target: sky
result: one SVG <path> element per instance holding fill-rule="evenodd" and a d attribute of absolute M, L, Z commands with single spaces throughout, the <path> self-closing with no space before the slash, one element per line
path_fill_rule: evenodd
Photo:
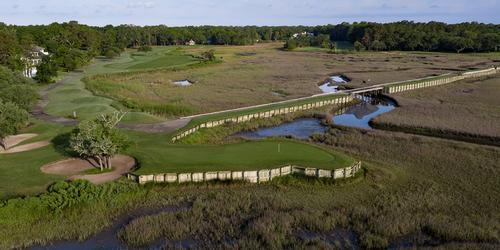
<path fill-rule="evenodd" d="M 345 22 L 365 21 L 386 22 L 409 20 L 421 22 L 434 21 L 453 23 L 473 21 L 500 24 L 500 0 L 353 0 L 290 0 L 280 1 L 256 0 L 113 0 L 0 0 L 0 22 L 22 25 L 35 24 L 48 24 L 54 22 L 63 22 L 74 20 L 84 24 L 100 26 L 111 24 L 157 25 L 162 24 L 169 26 L 208 25 L 313 25 L 334 24 Z"/>

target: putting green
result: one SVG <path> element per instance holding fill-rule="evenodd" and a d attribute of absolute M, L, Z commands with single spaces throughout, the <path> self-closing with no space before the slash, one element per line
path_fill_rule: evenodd
<path fill-rule="evenodd" d="M 312 167 L 328 169 L 333 169 L 345 167 L 354 163 L 353 159 L 343 154 L 336 152 L 327 151 L 317 146 L 305 143 L 288 140 L 270 140 L 245 142 L 236 144 L 214 145 L 184 145 L 163 143 L 157 139 L 155 141 L 149 140 L 141 141 L 129 150 L 130 154 L 136 157 L 140 164 L 140 168 L 135 173 L 140 174 L 166 173 L 173 172 L 192 172 L 232 170 L 251 170 L 266 169 L 291 164 L 307 167 Z"/>

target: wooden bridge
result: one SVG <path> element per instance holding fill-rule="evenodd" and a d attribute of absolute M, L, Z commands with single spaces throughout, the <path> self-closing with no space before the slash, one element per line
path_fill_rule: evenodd
<path fill-rule="evenodd" d="M 363 95 L 368 94 L 370 95 L 375 94 L 379 94 L 383 93 L 384 89 L 384 86 L 367 86 L 369 87 L 364 87 L 348 90 L 346 90 L 342 91 L 342 92 L 351 94 L 355 96 L 358 95 Z"/>

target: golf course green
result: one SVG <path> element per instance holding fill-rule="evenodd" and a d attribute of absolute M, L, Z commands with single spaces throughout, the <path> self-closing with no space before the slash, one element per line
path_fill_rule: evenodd
<path fill-rule="evenodd" d="M 191 145 L 171 143 L 172 133 L 148 133 L 123 130 L 132 143 L 125 153 L 137 159 L 138 166 L 134 173 L 141 174 L 229 170 L 256 170 L 277 167 L 289 164 L 327 169 L 343 168 L 350 165 L 355 161 L 348 156 L 307 143 L 283 139 L 272 139 L 260 141 L 247 141 L 229 144 L 211 145 Z M 194 56 L 183 54 L 182 50 L 175 47 L 155 47 L 152 52 L 142 53 L 127 51 L 115 59 L 97 59 L 82 71 L 65 73 L 55 87 L 47 90 L 48 103 L 44 110 L 47 114 L 70 117 L 75 111 L 79 120 L 91 119 L 100 114 L 117 111 L 120 107 L 111 99 L 94 95 L 86 89 L 82 78 L 97 74 L 108 74 L 138 70 L 146 70 L 187 65 L 197 62 Z M 64 139 L 74 127 L 32 119 L 32 125 L 19 133 L 37 133 L 37 136 L 23 143 L 39 141 L 51 141 L 51 145 L 25 152 L 10 154 L 0 154 L 0 180 L 3 184 L 0 190 L 0 197 L 31 194 L 43 192 L 52 182 L 64 179 L 64 176 L 44 174 L 39 170 L 43 165 L 70 157 L 64 149 Z M 123 121 L 127 123 L 152 123 L 162 121 L 161 118 L 142 112 L 129 112 Z"/>

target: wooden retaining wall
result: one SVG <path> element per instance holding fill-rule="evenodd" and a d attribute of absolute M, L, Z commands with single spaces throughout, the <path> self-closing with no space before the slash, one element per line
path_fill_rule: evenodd
<path fill-rule="evenodd" d="M 320 101 L 312 103 L 308 103 L 300 105 L 285 107 L 243 115 L 218 120 L 210 121 L 203 123 L 182 132 L 176 135 L 172 139 L 172 143 L 187 136 L 194 133 L 200 129 L 205 128 L 210 128 L 230 123 L 239 123 L 249 121 L 253 119 L 264 118 L 269 118 L 275 116 L 297 112 L 321 107 L 331 105 L 345 104 L 352 101 L 353 97 L 348 95 L 336 96 L 332 94 L 332 99 Z"/>
<path fill-rule="evenodd" d="M 438 79 L 434 79 L 424 80 L 420 82 L 397 83 L 393 85 L 389 85 L 384 87 L 384 92 L 390 94 L 395 93 L 417 89 L 421 88 L 430 87 L 446 84 L 470 78 L 481 77 L 495 74 L 500 72 L 500 70 L 495 68 L 490 68 L 488 69 L 473 71 L 466 72 L 459 75 L 451 76 Z"/>
<path fill-rule="evenodd" d="M 238 180 L 247 181 L 251 183 L 260 183 L 269 181 L 277 177 L 293 174 L 301 174 L 307 176 L 322 178 L 344 179 L 352 177 L 361 170 L 361 160 L 349 167 L 333 170 L 329 170 L 314 168 L 310 168 L 292 165 L 289 165 L 273 169 L 266 169 L 250 171 L 216 171 L 206 172 L 184 173 L 167 173 L 144 175 L 137 175 L 129 173 L 127 177 L 141 184 L 152 182 L 157 183 L 175 183 L 196 182 L 200 182 L 218 180 Z"/>

